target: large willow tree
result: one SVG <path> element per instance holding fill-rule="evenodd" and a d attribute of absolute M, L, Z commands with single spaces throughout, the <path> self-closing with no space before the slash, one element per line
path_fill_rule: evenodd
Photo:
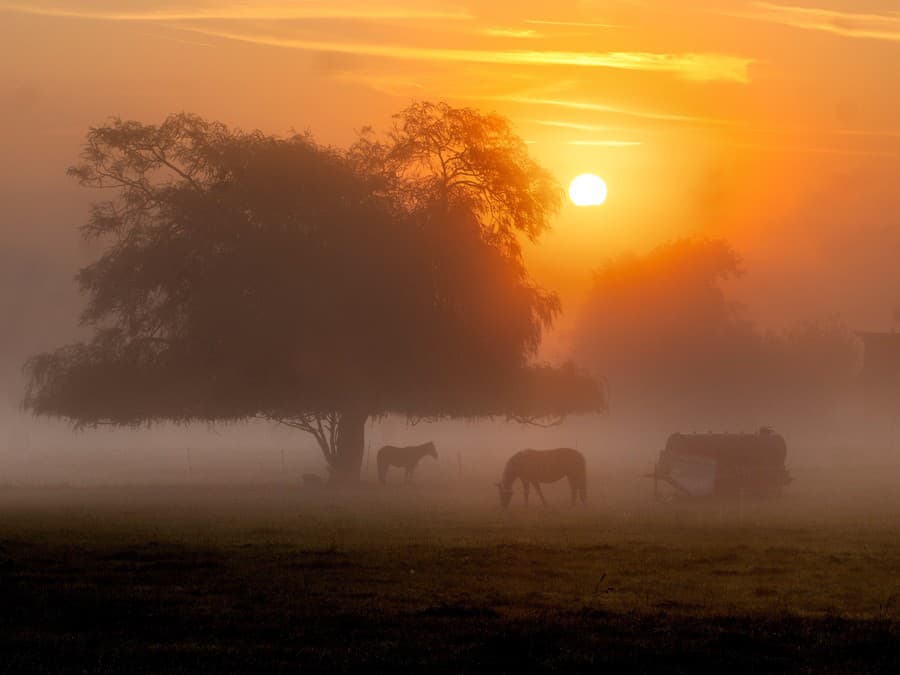
<path fill-rule="evenodd" d="M 419 419 L 499 416 L 531 421 L 559 419 L 568 413 L 601 411 L 605 402 L 594 382 L 571 366 L 558 369 L 532 363 L 543 332 L 559 310 L 558 299 L 530 281 L 519 254 L 515 235 L 537 236 L 546 226 L 559 198 L 548 175 L 528 158 L 523 145 L 501 119 L 425 103 L 401 113 L 395 133 L 382 143 L 366 135 L 348 153 L 318 146 L 307 136 L 280 138 L 238 131 L 188 115 L 173 115 L 158 126 L 118 120 L 90 130 L 81 163 L 69 171 L 83 186 L 106 189 L 112 198 L 94 205 L 82 234 L 105 243 L 104 253 L 77 276 L 88 303 L 81 320 L 94 331 L 91 340 L 33 357 L 25 403 L 34 413 L 68 418 L 78 425 L 212 422 L 265 418 L 313 433 L 338 483 L 359 480 L 366 420 L 393 413 Z M 430 156 L 453 161 L 451 173 L 434 176 Z M 437 145 L 423 144 L 442 128 Z"/>

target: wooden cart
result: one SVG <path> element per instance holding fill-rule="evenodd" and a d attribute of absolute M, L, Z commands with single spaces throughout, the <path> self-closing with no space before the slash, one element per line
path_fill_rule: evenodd
<path fill-rule="evenodd" d="M 729 498 L 747 496 L 779 496 L 783 488 L 792 481 L 785 465 L 787 450 L 784 438 L 766 426 L 754 434 L 739 433 L 671 434 L 650 476 L 654 481 L 654 494 L 659 497 L 705 498 L 710 497 Z"/>

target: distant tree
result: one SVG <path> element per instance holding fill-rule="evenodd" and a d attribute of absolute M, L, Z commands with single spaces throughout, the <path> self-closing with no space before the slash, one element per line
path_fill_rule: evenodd
<path fill-rule="evenodd" d="M 579 318 L 575 339 L 575 357 L 594 371 L 607 375 L 620 407 L 637 409 L 647 405 L 659 413 L 661 409 L 696 404 L 711 387 L 707 381 L 720 376 L 720 369 L 708 366 L 719 359 L 728 360 L 727 354 L 747 331 L 738 314 L 738 308 L 727 300 L 721 282 L 740 274 L 740 259 L 727 243 L 720 241 L 687 239 L 664 244 L 643 256 L 628 255 L 607 262 L 596 271 L 586 304 Z"/>
<path fill-rule="evenodd" d="M 862 346 L 858 337 L 845 325 L 835 318 L 821 320 L 805 320 L 799 321 L 783 333 L 766 336 L 764 353 L 767 363 L 765 368 L 770 374 L 771 389 L 777 393 L 778 398 L 791 404 L 792 412 L 809 414 L 819 412 L 831 413 L 837 404 L 852 388 L 862 365 Z"/>
<path fill-rule="evenodd" d="M 93 205 L 83 236 L 107 243 L 102 256 L 79 273 L 78 282 L 89 300 L 81 321 L 94 331 L 93 339 L 32 358 L 25 405 L 35 413 L 70 418 L 76 425 L 213 422 L 261 417 L 309 432 L 315 437 L 337 483 L 359 480 L 366 420 L 393 413 L 415 418 L 500 416 L 530 421 L 558 419 L 568 413 L 600 411 L 605 401 L 593 381 L 573 367 L 532 366 L 542 332 L 558 310 L 558 300 L 532 283 L 522 265 L 483 231 L 477 202 L 429 221 L 415 196 L 387 184 L 383 165 L 363 165 L 359 151 L 348 154 L 316 145 L 307 135 L 283 139 L 232 130 L 184 113 L 170 117 L 160 126 L 117 120 L 89 131 L 82 164 L 69 171 L 82 185 L 111 190 L 115 198 Z"/>
<path fill-rule="evenodd" d="M 661 245 L 642 256 L 626 256 L 607 262 L 598 269 L 575 332 L 574 356 L 594 373 L 603 373 L 609 380 L 617 411 L 635 416 L 646 416 L 650 410 L 654 419 L 671 425 L 705 427 L 733 424 L 748 428 L 751 424 L 822 417 L 830 412 L 833 402 L 848 389 L 858 367 L 858 344 L 851 332 L 837 322 L 801 322 L 786 332 L 761 333 L 743 316 L 742 308 L 727 298 L 725 283 L 741 274 L 741 259 L 725 240 L 684 239 Z"/>

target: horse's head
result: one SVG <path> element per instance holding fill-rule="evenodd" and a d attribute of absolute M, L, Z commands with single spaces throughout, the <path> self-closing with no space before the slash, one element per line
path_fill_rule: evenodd
<path fill-rule="evenodd" d="M 500 501 L 503 508 L 507 508 L 509 506 L 511 499 L 513 495 L 513 491 L 511 487 L 505 487 L 501 481 L 496 484 L 499 492 Z"/>
<path fill-rule="evenodd" d="M 438 455 L 434 443 L 430 441 L 426 445 L 426 454 L 431 456 L 437 459 Z"/>

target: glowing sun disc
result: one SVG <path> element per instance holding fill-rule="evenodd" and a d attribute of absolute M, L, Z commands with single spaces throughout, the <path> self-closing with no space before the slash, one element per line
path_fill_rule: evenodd
<path fill-rule="evenodd" d="M 598 176 L 589 173 L 576 176 L 571 182 L 569 188 L 569 195 L 572 202 L 578 206 L 594 206 L 603 204 L 607 196 L 607 187 L 604 181 Z"/>

